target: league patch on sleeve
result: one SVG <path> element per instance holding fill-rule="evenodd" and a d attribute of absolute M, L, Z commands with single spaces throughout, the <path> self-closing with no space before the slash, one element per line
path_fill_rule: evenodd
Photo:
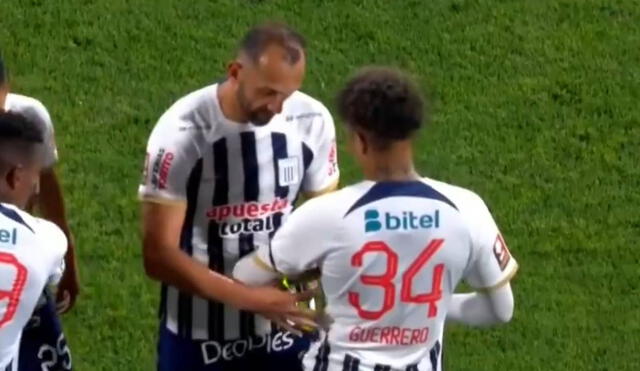
<path fill-rule="evenodd" d="M 508 264 L 511 258 L 511 256 L 507 246 L 502 236 L 498 234 L 494 243 L 493 250 L 494 255 L 496 259 L 501 270 L 504 271 Z"/>
<path fill-rule="evenodd" d="M 167 151 L 163 148 L 160 148 L 157 153 L 153 163 L 151 174 L 151 185 L 157 190 L 167 189 L 169 174 L 175 155 L 171 152 Z"/>
<path fill-rule="evenodd" d="M 337 145 L 335 140 L 333 140 L 328 156 L 328 160 L 329 164 L 328 174 L 329 176 L 333 176 L 338 171 L 337 154 Z"/>

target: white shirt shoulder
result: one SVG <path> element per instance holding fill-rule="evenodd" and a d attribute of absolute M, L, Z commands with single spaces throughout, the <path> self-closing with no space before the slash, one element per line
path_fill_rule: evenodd
<path fill-rule="evenodd" d="M 516 273 L 518 265 L 508 248 L 506 243 L 488 207 L 482 198 L 473 191 L 436 180 L 425 178 L 423 181 L 451 200 L 458 210 L 469 231 L 471 238 L 471 258 L 464 274 L 464 279 L 473 287 L 479 289 L 490 289 L 499 287 L 508 282 Z"/>
<path fill-rule="evenodd" d="M 344 222 L 344 217 L 350 207 L 368 188 L 367 184 L 361 183 L 310 199 L 295 210 L 275 235 L 269 246 L 258 249 L 257 254 L 259 259 L 265 262 L 269 262 L 276 270 L 285 275 L 295 275 L 311 269 L 318 268 L 327 255 L 344 244 L 345 236 L 350 227 Z"/>
<path fill-rule="evenodd" d="M 335 125 L 332 115 L 325 105 L 318 100 L 300 91 L 295 91 L 285 102 L 282 112 L 287 123 L 295 126 L 302 140 L 313 154 L 312 162 L 306 172 L 302 188 L 305 192 L 314 193 L 321 193 L 334 187 L 339 179 L 339 172 Z"/>
<path fill-rule="evenodd" d="M 46 261 L 49 268 L 48 273 L 48 283 L 53 284 L 58 282 L 64 270 L 64 257 L 66 253 L 68 245 L 68 241 L 62 230 L 55 224 L 49 221 L 33 216 L 26 212 L 12 205 L 2 204 L 3 213 L 23 228 L 30 231 L 22 236 L 27 236 L 25 242 L 29 246 L 27 250 L 30 256 L 37 257 L 43 261 Z"/>
<path fill-rule="evenodd" d="M 216 118 L 216 96 L 217 85 L 211 85 L 188 94 L 174 103 L 160 118 L 152 131 L 148 141 L 142 182 L 139 188 L 139 197 L 144 200 L 162 202 L 186 202 L 186 180 L 197 162 L 203 155 L 207 143 L 211 142 L 211 138 L 217 128 L 218 122 Z"/>

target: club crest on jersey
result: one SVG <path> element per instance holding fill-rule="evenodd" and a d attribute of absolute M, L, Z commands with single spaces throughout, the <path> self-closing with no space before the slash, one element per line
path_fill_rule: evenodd
<path fill-rule="evenodd" d="M 284 212 L 290 204 L 288 199 L 277 198 L 272 201 L 266 202 L 249 202 L 232 205 L 223 205 L 214 207 L 208 210 L 206 216 L 210 219 L 218 223 L 220 236 L 225 237 L 229 237 L 236 236 L 243 233 L 248 234 L 260 232 L 269 232 L 275 230 L 276 223 L 275 218 L 278 213 Z"/>
<path fill-rule="evenodd" d="M 499 265 L 501 270 L 504 271 L 508 264 L 511 258 L 510 253 L 502 236 L 498 234 L 494 243 L 493 250 L 494 255 Z"/>
<path fill-rule="evenodd" d="M 382 214 L 376 209 L 370 209 L 365 211 L 364 215 L 365 229 L 366 233 L 376 232 L 383 229 L 392 231 L 426 229 L 435 228 L 439 228 L 440 224 L 440 213 L 437 208 L 432 214 L 415 215 L 412 211 L 404 211 L 396 215 L 389 212 Z"/>
<path fill-rule="evenodd" d="M 300 181 L 300 162 L 298 157 L 289 157 L 282 159 L 278 160 L 278 182 L 280 186 L 287 186 L 299 183 Z"/>

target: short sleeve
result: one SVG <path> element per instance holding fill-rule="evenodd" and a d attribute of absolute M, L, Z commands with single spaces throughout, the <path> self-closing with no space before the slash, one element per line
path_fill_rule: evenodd
<path fill-rule="evenodd" d="M 138 190 L 139 198 L 144 201 L 162 202 L 186 202 L 186 189 L 188 178 L 199 157 L 198 152 L 191 137 L 185 131 L 171 130 L 179 125 L 161 121 L 152 132 L 148 142 L 141 183 Z"/>
<path fill-rule="evenodd" d="M 43 249 L 51 255 L 51 263 L 48 276 L 48 284 L 55 285 L 60 281 L 65 269 L 65 265 L 64 258 L 67 250 L 68 244 L 66 236 L 58 226 L 48 221 L 42 219 L 38 219 L 39 227 L 38 232 Z"/>
<path fill-rule="evenodd" d="M 466 271 L 465 278 L 466 282 L 471 286 L 477 289 L 490 289 L 497 288 L 509 282 L 518 269 L 518 265 L 515 259 L 511 254 L 492 216 L 485 203 L 478 197 L 477 204 L 473 209 L 473 216 L 471 220 L 472 252 L 472 257 Z"/>
<path fill-rule="evenodd" d="M 58 159 L 57 147 L 56 146 L 53 124 L 49 113 L 45 106 L 40 102 L 34 99 L 30 99 L 29 104 L 22 107 L 19 113 L 23 115 L 28 119 L 36 123 L 41 128 L 44 138 L 45 152 L 44 167 L 47 168 L 53 167 L 56 163 Z"/>
<path fill-rule="evenodd" d="M 311 193 L 320 193 L 337 185 L 339 178 L 338 155 L 337 151 L 335 127 L 333 119 L 329 111 L 323 105 L 321 114 L 315 117 L 312 126 L 316 127 L 312 130 L 313 136 L 309 141 L 312 147 L 313 157 L 310 164 L 305 173 L 303 184 L 303 191 Z"/>
<path fill-rule="evenodd" d="M 257 252 L 258 258 L 282 274 L 289 276 L 294 276 L 315 268 L 319 267 L 331 244 L 331 238 L 335 234 L 331 232 L 331 225 L 335 224 L 334 219 L 327 204 L 323 204 L 325 195 L 305 202 L 301 207 L 294 211 L 283 225 L 277 232 L 269 245 L 259 246 Z"/>

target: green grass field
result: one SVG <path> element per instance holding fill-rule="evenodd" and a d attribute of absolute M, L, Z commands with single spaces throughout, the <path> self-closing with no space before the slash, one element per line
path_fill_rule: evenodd
<path fill-rule="evenodd" d="M 154 366 L 158 286 L 146 279 L 142 269 L 136 192 L 148 134 L 158 117 L 175 99 L 220 77 L 237 39 L 254 22 L 273 18 L 287 21 L 305 34 L 309 41 L 308 76 L 303 89 L 332 106 L 333 95 L 351 71 L 364 64 L 391 64 L 409 70 L 434 89 L 435 121 L 420 139 L 418 163 L 421 173 L 474 189 L 486 199 L 522 268 L 515 282 L 516 312 L 512 324 L 487 331 L 450 326 L 445 340 L 446 367 L 451 370 L 640 370 L 640 164 L 640 3 L 636 0 L 436 0 L 426 1 L 342 0 L 200 1 L 60 0 L 3 0 L 0 4 L 0 46 L 13 75 L 13 90 L 40 98 L 50 110 L 56 124 L 63 179 L 72 227 L 77 239 L 83 289 L 77 308 L 63 319 L 77 370 L 151 370 Z M 359 176 L 342 147 L 343 182 L 352 182 Z"/>

